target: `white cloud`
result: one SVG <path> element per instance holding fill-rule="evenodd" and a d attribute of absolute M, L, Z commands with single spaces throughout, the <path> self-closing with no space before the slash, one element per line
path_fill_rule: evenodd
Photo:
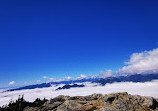
<path fill-rule="evenodd" d="M 54 78 L 48 78 L 53 81 L 54 80 L 56 79 Z"/>
<path fill-rule="evenodd" d="M 48 81 L 46 82 L 51 82 L 55 81 L 55 78 L 50 78 L 46 76 L 43 76 L 43 79 L 47 79 Z"/>
<path fill-rule="evenodd" d="M 139 53 L 133 53 L 131 56 L 129 61 L 125 63 L 128 65 L 126 66 L 125 66 L 120 69 L 119 69 L 118 73 L 125 74 L 145 74 L 154 73 L 158 73 L 158 48 L 156 49 L 154 49 L 150 51 L 146 51 Z"/>
<path fill-rule="evenodd" d="M 47 76 L 43 76 L 44 80 L 45 79 L 49 78 Z"/>
<path fill-rule="evenodd" d="M 72 77 L 68 76 L 66 77 L 65 77 L 61 79 L 54 79 L 55 82 L 65 81 L 74 80 Z"/>
<path fill-rule="evenodd" d="M 49 78 L 49 82 L 51 82 L 55 81 L 55 78 Z"/>
<path fill-rule="evenodd" d="M 81 76 L 80 74 L 81 78 L 86 78 L 88 76 L 81 74 Z"/>
<path fill-rule="evenodd" d="M 113 74 L 112 70 L 108 70 L 104 71 L 100 71 L 99 75 L 98 76 L 102 78 L 106 78 L 112 76 L 112 72 Z"/>
<path fill-rule="evenodd" d="M 91 76 L 91 78 L 105 78 L 113 76 L 116 72 L 114 72 L 111 70 L 108 70 L 104 71 L 100 71 L 99 74 Z"/>
<path fill-rule="evenodd" d="M 15 100 L 19 97 L 17 96 L 24 94 L 24 99 L 31 102 L 35 100 L 36 98 L 40 98 L 43 99 L 44 97 L 48 99 L 53 98 L 59 95 L 79 96 L 84 96 L 89 95 L 94 93 L 98 93 L 105 94 L 119 92 L 128 92 L 129 94 L 133 94 L 145 96 L 150 96 L 158 98 L 158 79 L 156 82 L 156 80 L 154 81 L 141 83 L 125 82 L 115 83 L 111 84 L 107 84 L 104 86 L 99 86 L 93 87 L 95 84 L 88 83 L 86 86 L 86 87 L 79 88 L 75 88 L 60 90 L 56 91 L 55 89 L 64 85 L 61 84 L 60 86 L 54 86 L 46 88 L 40 88 L 24 90 L 8 92 L 5 92 L 1 93 L 0 91 L 0 106 L 7 104 L 8 104 L 11 99 L 14 100 Z"/>
<path fill-rule="evenodd" d="M 14 85 L 15 83 L 15 81 L 11 81 L 10 83 L 9 81 L 9 85 Z"/>
<path fill-rule="evenodd" d="M 81 74 L 80 77 L 75 78 L 79 80 L 80 79 L 89 78 L 85 75 Z"/>
<path fill-rule="evenodd" d="M 64 78 L 70 80 L 72 78 L 69 76 Z"/>

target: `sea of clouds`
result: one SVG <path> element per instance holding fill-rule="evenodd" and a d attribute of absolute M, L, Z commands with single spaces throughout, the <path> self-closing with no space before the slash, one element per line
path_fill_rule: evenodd
<path fill-rule="evenodd" d="M 94 93 L 98 93 L 105 94 L 119 92 L 127 92 L 130 94 L 146 96 L 150 96 L 158 98 L 158 80 L 154 80 L 156 81 L 145 82 L 143 83 L 137 82 L 139 83 L 127 82 L 123 82 L 117 83 L 107 84 L 104 86 L 94 83 L 82 83 L 86 86 L 85 87 L 79 88 L 75 88 L 59 90 L 55 90 L 59 87 L 61 87 L 65 84 L 62 84 L 58 86 L 54 86 L 46 88 L 40 88 L 24 90 L 8 92 L 2 92 L 5 90 L 0 90 L 0 106 L 2 106 L 8 104 L 11 100 L 16 101 L 19 96 L 24 94 L 24 99 L 31 102 L 35 100 L 37 98 L 41 98 L 41 99 L 45 98 L 48 99 L 53 98 L 59 95 L 79 96 L 83 96 L 90 95 Z"/>
<path fill-rule="evenodd" d="M 90 83 L 82 83 L 86 86 L 85 87 L 79 88 L 75 88 L 59 90 L 55 90 L 59 87 L 61 87 L 65 84 L 62 84 L 58 86 L 54 86 L 46 88 L 39 88 L 33 89 L 23 90 L 8 92 L 4 92 L 4 90 L 0 89 L 0 106 L 8 104 L 11 100 L 16 101 L 19 95 L 23 95 L 24 93 L 24 99 L 31 102 L 35 100 L 37 98 L 42 98 L 40 99 L 46 98 L 48 99 L 53 98 L 59 95 L 79 96 L 83 96 L 88 95 L 95 93 L 99 93 L 104 94 L 119 92 L 127 92 L 130 94 L 146 96 L 150 96 L 158 98 L 158 80 L 154 81 L 146 82 L 142 83 L 140 82 L 136 83 L 130 82 L 123 82 L 117 83 L 107 84 L 104 86 L 98 85 L 100 84 Z M 100 77 L 104 78 L 112 76 L 126 75 L 139 74 L 158 74 L 158 48 L 149 51 L 145 51 L 137 53 L 133 53 L 130 58 L 129 61 L 125 62 L 125 66 L 124 66 L 118 70 L 113 72 L 112 70 L 102 71 L 97 75 L 93 77 Z M 88 78 L 88 77 L 84 75 L 80 75 L 82 76 L 77 78 L 78 79 Z M 74 80 L 69 76 L 64 79 L 61 80 Z M 49 78 L 45 76 L 42 78 L 50 80 L 54 80 L 54 78 Z M 10 85 L 14 85 L 16 81 L 12 81 L 8 84 Z M 40 81 L 39 79 L 38 82 Z"/>

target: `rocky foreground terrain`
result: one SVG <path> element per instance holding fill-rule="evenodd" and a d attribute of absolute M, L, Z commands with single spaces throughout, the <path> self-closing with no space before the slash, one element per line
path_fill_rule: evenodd
<path fill-rule="evenodd" d="M 24 111 L 158 111 L 158 99 L 157 99 L 150 97 L 145 97 L 137 95 L 131 95 L 125 92 L 123 93 L 116 93 L 104 95 L 100 94 L 95 94 L 87 96 L 77 96 L 73 97 L 67 96 L 62 96 L 62 95 L 47 101 L 41 106 L 39 107 L 30 107 L 28 106 L 24 108 Z"/>

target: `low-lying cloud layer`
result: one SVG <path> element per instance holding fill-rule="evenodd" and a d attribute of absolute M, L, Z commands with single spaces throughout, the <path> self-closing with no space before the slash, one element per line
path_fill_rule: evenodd
<path fill-rule="evenodd" d="M 125 92 L 125 91 L 131 94 L 136 94 L 144 96 L 150 96 L 157 97 L 158 99 L 158 81 L 152 81 L 150 82 L 138 83 L 128 82 L 124 82 L 109 84 L 104 85 L 106 86 L 97 86 L 95 87 L 93 86 L 97 84 L 87 83 L 89 84 L 85 83 L 86 87 L 80 88 L 75 88 L 60 90 L 56 91 L 55 89 L 59 88 L 57 87 L 62 87 L 62 85 L 49 87 L 47 88 L 24 90 L 9 92 L 5 92 L 3 93 L 0 89 L 0 106 L 4 105 L 9 103 L 10 100 L 15 100 L 19 97 L 17 96 L 24 94 L 24 98 L 28 101 L 33 101 L 37 98 L 44 98 L 44 97 L 48 99 L 55 97 L 59 95 L 81 96 L 89 95 L 95 93 L 100 93 L 104 94 L 118 92 Z M 123 67 L 118 70 L 119 71 L 113 72 L 112 70 L 102 71 L 97 75 L 90 77 L 91 78 L 101 77 L 104 78 L 114 75 L 118 75 L 138 74 L 153 74 L 157 73 L 158 75 L 158 48 L 150 51 L 146 51 L 138 53 L 133 53 L 131 56 L 129 61 L 127 63 L 126 61 L 126 66 Z M 44 79 L 51 81 L 57 81 L 54 78 L 48 78 L 47 76 L 43 76 Z M 72 80 L 74 79 L 69 76 L 63 79 L 59 80 L 58 81 L 68 80 Z M 79 79 L 90 78 L 85 75 L 82 75 L 79 77 L 75 79 Z M 10 85 L 14 85 L 16 81 L 12 81 L 8 84 Z M 39 80 L 36 82 L 40 82 L 40 80 Z"/>
<path fill-rule="evenodd" d="M 129 61 L 125 63 L 128 65 L 126 66 L 125 66 L 118 70 L 120 71 L 117 72 L 124 74 L 124 73 L 129 74 L 145 74 L 158 73 L 158 48 L 156 49 L 154 49 L 150 51 L 146 51 L 139 53 L 133 53 L 131 56 Z"/>
<path fill-rule="evenodd" d="M 4 105 L 9 103 L 10 100 L 15 100 L 19 97 L 17 96 L 24 94 L 24 98 L 28 101 L 33 101 L 37 98 L 39 98 L 43 99 L 44 97 L 48 99 L 53 98 L 59 95 L 79 96 L 83 96 L 88 95 L 95 93 L 100 93 L 105 94 L 117 92 L 127 92 L 131 94 L 135 94 L 145 96 L 150 96 L 157 97 L 158 99 L 158 80 L 156 81 L 154 81 L 142 83 L 123 82 L 119 83 L 107 84 L 104 86 L 100 86 L 96 84 L 88 83 L 83 83 L 87 86 L 85 87 L 79 88 L 75 88 L 60 90 L 54 90 L 57 88 L 56 86 L 54 86 L 47 88 L 40 88 L 27 90 L 23 90 L 10 92 L 6 92 L 2 93 L 0 90 L 0 106 Z M 57 87 L 60 87 L 64 86 L 61 83 L 61 85 Z M 94 87 L 95 86 L 97 87 Z"/>

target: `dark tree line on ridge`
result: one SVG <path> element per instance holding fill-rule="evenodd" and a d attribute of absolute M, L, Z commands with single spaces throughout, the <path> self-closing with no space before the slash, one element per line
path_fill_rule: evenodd
<path fill-rule="evenodd" d="M 22 96 L 19 96 L 19 97 L 15 102 L 11 100 L 9 104 L 4 106 L 0 107 L 0 111 L 23 111 L 23 109 L 27 106 L 32 107 L 36 107 L 34 106 L 39 107 L 40 107 L 48 100 L 44 98 L 43 100 L 42 100 L 38 98 L 33 102 L 31 102 L 25 101 L 23 94 Z"/>

